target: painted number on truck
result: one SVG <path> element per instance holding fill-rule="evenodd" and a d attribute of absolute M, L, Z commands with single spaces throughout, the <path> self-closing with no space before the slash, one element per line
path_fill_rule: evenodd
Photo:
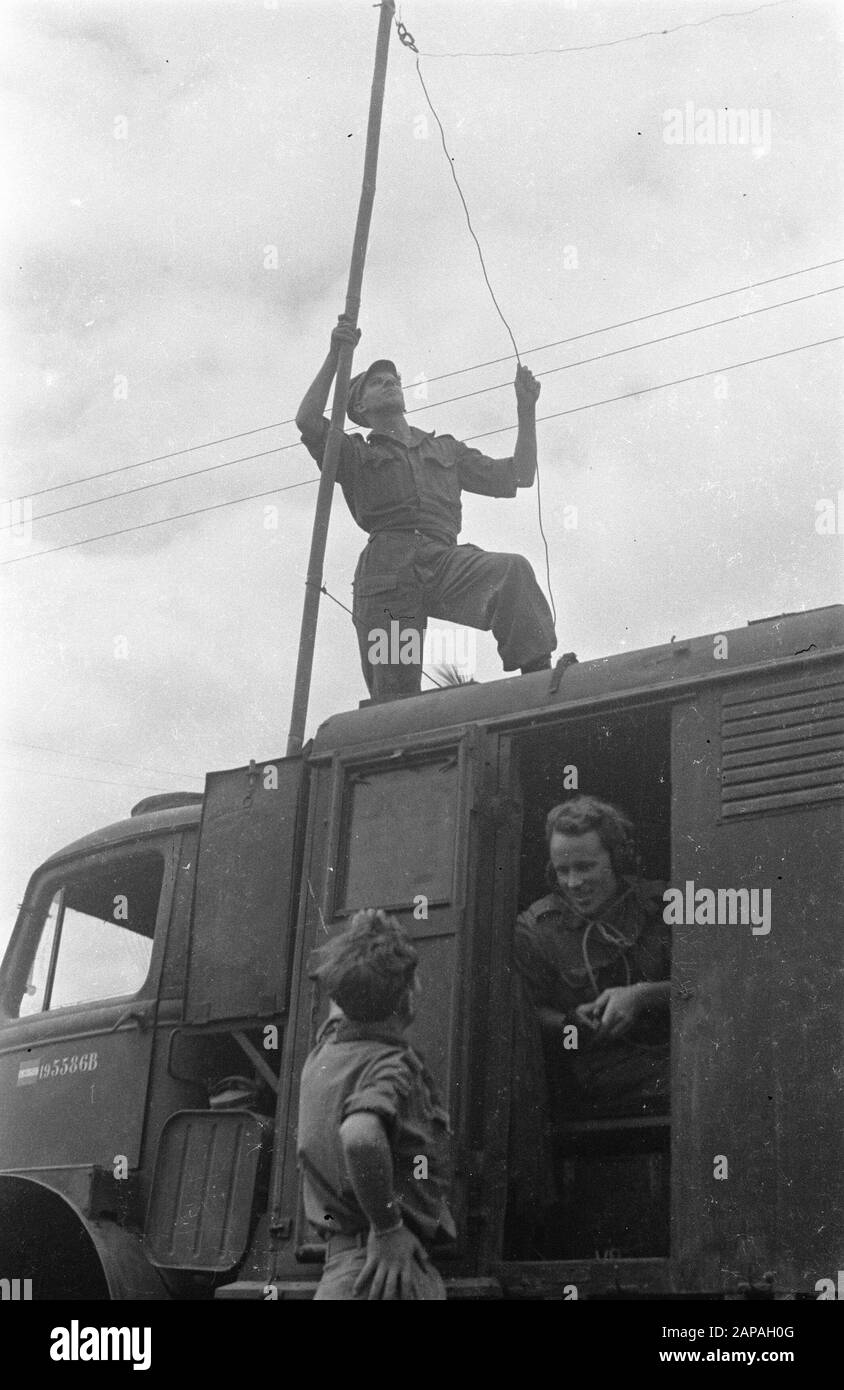
<path fill-rule="evenodd" d="M 18 1086 L 28 1085 L 40 1081 L 74 1075 L 79 1072 L 92 1072 L 97 1069 L 98 1059 L 97 1051 L 84 1054 L 72 1054 L 47 1060 L 41 1063 L 20 1063 L 17 1082 Z"/>

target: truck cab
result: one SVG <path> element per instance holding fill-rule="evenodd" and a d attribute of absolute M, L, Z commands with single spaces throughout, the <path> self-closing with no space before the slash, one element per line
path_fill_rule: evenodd
<path fill-rule="evenodd" d="M 97 1251 L 99 1237 L 114 1245 L 114 1230 L 138 1220 L 145 1194 L 143 1155 L 168 1109 L 186 1102 L 185 1087 L 150 1088 L 180 1017 L 201 799 L 161 797 L 139 804 L 129 819 L 93 833 L 50 858 L 31 878 L 4 964 L 0 1000 L 3 1021 L 0 1060 L 0 1199 L 4 1209 L 3 1230 L 10 1231 L 8 1212 L 13 1210 L 23 1252 L 32 1252 L 27 1268 L 36 1298 L 72 1288 L 91 1297 L 107 1297 L 109 1256 Z M 153 1270 L 148 1271 L 151 1288 L 159 1284 Z"/>
<path fill-rule="evenodd" d="M 456 1248 L 441 1255 L 451 1298 L 732 1297 L 740 1285 L 804 1297 L 840 1260 L 833 1219 L 821 1226 L 813 1213 L 841 1206 L 841 1144 L 832 1096 L 841 1087 L 836 995 L 842 969 L 838 910 L 844 714 L 842 609 L 837 607 L 750 623 L 747 627 L 514 679 L 445 690 L 329 718 L 301 754 L 208 774 L 204 797 L 147 798 L 127 820 L 69 846 L 33 874 L 0 976 L 0 1257 L 43 1297 L 311 1298 L 323 1253 L 303 1221 L 295 1139 L 299 1075 L 326 1009 L 308 974 L 309 953 L 363 906 L 396 912 L 418 947 L 425 996 L 411 1035 L 449 1099 L 455 1143 Z M 680 887 L 771 892 L 771 930 L 763 935 L 740 923 L 681 922 L 673 928 L 670 1111 L 654 1116 L 558 1125 L 553 1150 L 559 1199 L 553 1224 L 528 1241 L 513 1211 L 513 924 L 517 913 L 546 892 L 543 822 L 548 809 L 576 789 L 620 805 L 636 826 L 640 876 Z M 729 1182 L 714 1177 L 717 1159 L 726 1159 Z"/>

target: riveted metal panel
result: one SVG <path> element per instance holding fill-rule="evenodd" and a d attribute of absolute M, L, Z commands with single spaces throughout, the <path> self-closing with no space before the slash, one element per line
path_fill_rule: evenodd
<path fill-rule="evenodd" d="M 732 889 L 769 894 L 769 930 L 754 933 L 751 923 L 703 924 L 687 920 L 673 927 L 674 999 L 673 1173 L 672 1248 L 681 1289 L 734 1289 L 741 1278 L 758 1282 L 770 1270 L 775 1289 L 811 1295 L 822 1272 L 839 1267 L 844 1198 L 841 1127 L 842 1081 L 841 1015 L 842 957 L 841 917 L 842 811 L 840 788 L 813 784 L 808 768 L 799 786 L 769 795 L 754 794 L 774 779 L 746 780 L 747 801 L 724 805 L 723 767 L 733 728 L 745 728 L 781 701 L 785 683 L 772 674 L 739 681 L 723 699 L 714 689 L 674 711 L 672 813 L 672 884 L 684 891 Z M 801 695 L 800 716 L 809 738 L 813 726 L 804 712 L 823 707 L 824 692 L 837 684 L 832 669 L 823 676 L 792 681 L 786 697 Z M 776 718 L 794 715 L 791 705 Z"/>
<path fill-rule="evenodd" d="M 285 1006 L 289 957 L 288 945 L 298 890 L 297 836 L 303 777 L 303 760 L 293 757 L 212 774 L 207 777 L 200 836 L 189 952 L 186 1019 L 197 1023 L 280 1013 Z"/>
<path fill-rule="evenodd" d="M 261 1155 L 271 1125 L 269 1119 L 245 1110 L 229 1111 L 181 1111 L 170 1117 L 162 1132 L 157 1153 L 155 1173 L 146 1222 L 145 1249 L 152 1263 L 161 1268 L 221 1272 L 233 1269 L 245 1252 L 249 1233 L 254 1191 Z"/>

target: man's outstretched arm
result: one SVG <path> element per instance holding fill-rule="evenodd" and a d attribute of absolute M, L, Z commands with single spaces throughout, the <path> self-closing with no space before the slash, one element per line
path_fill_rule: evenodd
<path fill-rule="evenodd" d="M 360 337 L 360 329 L 353 329 L 342 314 L 332 332 L 329 351 L 315 378 L 304 395 L 296 415 L 296 424 L 303 435 L 312 434 L 321 427 L 332 383 L 337 370 L 341 343 L 350 343 L 356 345 Z"/>
<path fill-rule="evenodd" d="M 515 385 L 517 404 L 518 432 L 513 457 L 516 482 L 519 487 L 531 487 L 536 477 L 537 461 L 536 418 L 536 404 L 541 387 L 531 371 L 520 363 L 516 370 Z"/>

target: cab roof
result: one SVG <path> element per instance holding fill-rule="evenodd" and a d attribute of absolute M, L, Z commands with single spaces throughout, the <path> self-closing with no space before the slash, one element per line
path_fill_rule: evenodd
<path fill-rule="evenodd" d="M 94 831 L 57 851 L 40 866 L 39 872 L 59 864 L 65 859 L 99 851 L 135 840 L 146 840 L 152 835 L 169 833 L 198 825 L 202 809 L 200 801 L 188 804 L 137 814 Z"/>

